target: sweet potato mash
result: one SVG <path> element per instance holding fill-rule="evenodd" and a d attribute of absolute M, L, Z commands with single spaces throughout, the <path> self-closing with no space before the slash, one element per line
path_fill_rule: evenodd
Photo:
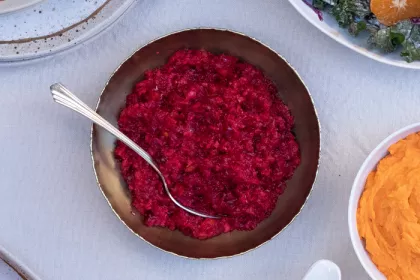
<path fill-rule="evenodd" d="M 360 200 L 357 215 L 357 220 L 359 235 L 366 243 L 366 249 L 379 270 L 390 280 L 413 280 L 420 279 L 420 133 L 413 134 L 393 145 L 389 149 L 390 154 L 380 161 L 376 170 L 371 173 L 368 177 L 365 189 Z"/>

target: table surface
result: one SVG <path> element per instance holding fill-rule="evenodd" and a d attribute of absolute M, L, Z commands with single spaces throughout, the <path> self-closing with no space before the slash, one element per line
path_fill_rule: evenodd
<path fill-rule="evenodd" d="M 366 58 L 336 43 L 309 24 L 284 0 L 158 0 L 154 1 L 139 1 L 111 30 L 83 46 L 50 58 L 24 63 L 0 66 L 0 91 L 2 100 L 0 104 L 0 145 L 3 162 L 0 168 L 0 243 L 24 262 L 44 280 L 104 279 L 186 279 L 239 279 L 256 280 L 301 279 L 311 264 L 321 258 L 331 259 L 341 267 L 344 279 L 368 279 L 351 246 L 347 224 L 347 204 L 353 180 L 366 155 L 383 139 L 393 131 L 420 120 L 418 82 L 419 72 L 391 67 Z M 322 127 L 322 155 L 318 179 L 310 199 L 298 218 L 277 238 L 256 250 L 241 256 L 213 261 L 199 261 L 183 259 L 163 252 L 150 246 L 132 234 L 115 216 L 96 185 L 89 151 L 90 123 L 82 117 L 53 103 L 49 93 L 49 84 L 61 81 L 81 96 L 89 105 L 94 106 L 101 90 L 115 68 L 138 47 L 161 35 L 186 28 L 199 26 L 227 28 L 239 31 L 262 40 L 287 58 L 302 76 L 313 95 Z"/>

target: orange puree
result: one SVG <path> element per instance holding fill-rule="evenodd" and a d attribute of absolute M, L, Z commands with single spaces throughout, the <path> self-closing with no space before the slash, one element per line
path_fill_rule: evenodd
<path fill-rule="evenodd" d="M 420 133 L 413 134 L 393 145 L 389 149 L 390 154 L 380 161 L 376 170 L 371 173 L 368 177 L 364 191 L 360 200 L 357 215 L 357 220 L 359 235 L 366 243 L 366 249 L 379 270 L 390 280 L 413 280 L 420 279 Z"/>

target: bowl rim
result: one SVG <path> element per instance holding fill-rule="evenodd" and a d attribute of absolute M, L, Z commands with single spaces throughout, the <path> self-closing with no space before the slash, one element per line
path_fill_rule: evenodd
<path fill-rule="evenodd" d="M 375 160 L 375 168 L 379 161 L 373 159 L 378 155 L 386 152 L 390 146 L 412 134 L 420 131 L 420 123 L 414 123 L 398 130 L 388 136 L 378 145 L 375 148 L 364 161 L 357 174 L 353 183 L 349 200 L 348 211 L 348 225 L 352 246 L 362 266 L 372 279 L 377 280 L 386 280 L 385 276 L 380 271 L 371 259 L 362 242 L 358 233 L 356 216 L 357 209 L 361 195 L 363 192 L 367 176 L 372 171 L 371 169 L 367 175 L 365 172 L 370 164 Z"/>
<path fill-rule="evenodd" d="M 320 23 L 321 21 L 312 17 L 308 16 L 301 8 L 297 2 L 304 0 L 289 0 L 289 3 L 308 21 L 314 26 L 318 28 L 322 32 L 339 43 L 358 53 L 377 61 L 385 64 L 402 68 L 420 70 L 420 62 L 408 63 L 402 59 L 400 61 L 396 61 L 388 59 L 385 56 L 377 54 L 368 50 L 362 48 L 353 44 L 346 40 L 341 36 L 334 36 L 334 34 L 325 29 Z"/>
<path fill-rule="evenodd" d="M 321 146 L 322 141 L 321 134 L 321 125 L 315 103 L 309 89 L 297 71 L 283 56 L 263 42 L 255 38 L 240 32 L 225 28 L 207 27 L 195 27 L 191 28 L 183 29 L 166 34 L 151 40 L 136 49 L 125 59 L 121 63 L 113 72 L 103 88 L 98 99 L 95 110 L 97 112 L 104 93 L 113 76 L 116 74 L 123 65 L 139 51 L 143 48 L 157 41 L 166 37 L 189 31 L 200 30 L 210 30 L 227 32 L 246 37 L 260 44 L 271 51 L 284 61 L 297 76 L 307 92 L 314 109 L 315 116 L 317 121 L 319 134 L 318 157 L 317 167 L 314 179 L 308 194 L 304 202 L 299 210 L 286 226 L 268 240 L 248 250 L 235 254 L 216 257 L 190 257 L 178 254 L 174 252 L 163 249 L 151 243 L 130 228 L 121 218 L 112 205 L 101 186 L 95 166 L 95 161 L 93 151 L 93 141 L 95 125 L 93 123 L 91 127 L 90 144 L 90 151 L 93 169 L 97 185 L 108 204 L 119 220 L 135 235 L 147 244 L 164 252 L 187 259 L 202 260 L 211 260 L 224 259 L 242 255 L 257 249 L 277 237 L 282 232 L 292 224 L 302 211 L 309 199 L 313 191 L 314 186 L 318 178 L 319 167 L 321 159 Z"/>

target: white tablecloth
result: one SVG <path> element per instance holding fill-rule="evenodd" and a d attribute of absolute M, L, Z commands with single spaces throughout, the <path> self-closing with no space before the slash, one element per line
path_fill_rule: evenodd
<path fill-rule="evenodd" d="M 45 280 L 65 280 L 86 279 L 90 280 L 147 279 L 159 280 L 176 279 L 194 280 L 198 279 L 299 280 L 311 264 L 321 258 L 332 259 L 342 268 L 344 279 L 369 279 L 357 259 L 350 243 L 347 224 L 347 203 L 353 179 L 365 157 L 382 139 L 395 130 L 420 120 L 419 72 L 383 65 L 357 54 L 333 41 L 314 28 L 294 10 L 286 0 L 145 0 L 139 2 L 107 33 L 81 47 L 54 57 L 24 64 L 0 65 L 0 143 L 1 155 L 0 178 L 0 243 L 16 255 Z M 48 88 L 53 82 L 62 81 L 78 94 L 91 106 L 95 105 L 99 94 L 110 75 L 121 61 L 146 42 L 169 32 L 198 26 L 227 28 L 243 32 L 265 42 L 287 58 L 302 76 L 313 95 L 322 127 L 322 156 L 318 179 L 311 197 L 301 214 L 280 236 L 258 249 L 242 256 L 212 261 L 196 261 L 179 258 L 155 249 L 133 235 L 112 212 L 95 183 L 89 151 L 90 123 L 82 117 L 53 103 Z"/>

